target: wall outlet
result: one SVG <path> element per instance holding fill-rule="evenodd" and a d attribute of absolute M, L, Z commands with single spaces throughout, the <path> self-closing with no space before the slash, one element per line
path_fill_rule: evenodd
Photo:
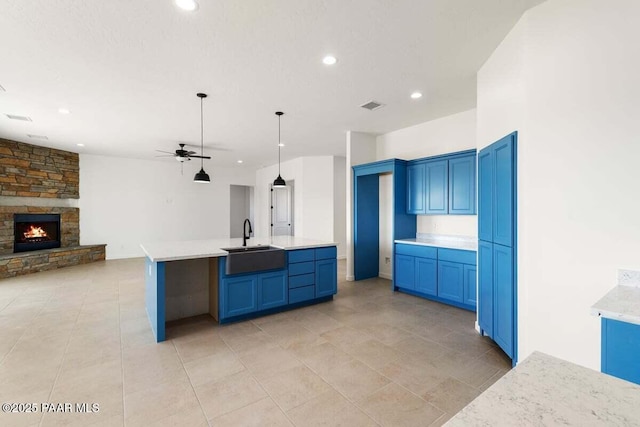
<path fill-rule="evenodd" d="M 390 264 L 390 257 L 385 257 L 385 264 Z"/>

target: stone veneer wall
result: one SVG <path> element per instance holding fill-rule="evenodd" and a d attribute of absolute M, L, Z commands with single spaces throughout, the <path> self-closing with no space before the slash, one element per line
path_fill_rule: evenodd
<path fill-rule="evenodd" d="M 0 255 L 13 253 L 14 235 L 14 213 L 21 213 L 48 214 L 60 214 L 61 221 L 60 230 L 61 248 L 80 246 L 79 212 L 79 208 L 63 207 L 3 206 L 0 206 Z"/>
<path fill-rule="evenodd" d="M 78 246 L 71 248 L 61 248 L 27 252 L 16 254 L 0 256 L 0 279 L 6 278 L 65 267 L 105 260 L 105 245 L 90 245 L 86 246 Z"/>
<path fill-rule="evenodd" d="M 0 196 L 37 197 L 44 198 L 79 199 L 79 157 L 76 153 L 7 140 L 0 138 Z"/>

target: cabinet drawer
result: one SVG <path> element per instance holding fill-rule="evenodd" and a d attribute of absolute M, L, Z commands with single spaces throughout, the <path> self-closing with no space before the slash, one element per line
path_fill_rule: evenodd
<path fill-rule="evenodd" d="M 289 302 L 290 304 L 304 301 L 313 299 L 315 296 L 315 286 L 305 286 L 307 287 L 302 287 L 294 289 L 289 289 Z"/>
<path fill-rule="evenodd" d="M 337 250 L 335 246 L 331 247 L 317 248 L 315 251 L 315 260 L 330 259 L 336 258 L 337 254 Z"/>
<path fill-rule="evenodd" d="M 289 277 L 289 289 L 297 288 L 307 286 L 314 285 L 315 276 L 314 273 L 304 274 Z"/>
<path fill-rule="evenodd" d="M 288 263 L 296 263 L 310 261 L 315 261 L 315 249 L 303 249 L 301 250 L 294 250 L 288 252 Z"/>
<path fill-rule="evenodd" d="M 395 253 L 398 254 L 415 256 L 424 258 L 428 258 L 437 259 L 437 248 L 428 246 L 415 245 L 409 244 L 395 244 Z"/>
<path fill-rule="evenodd" d="M 463 264 L 476 265 L 476 252 L 472 251 L 438 248 L 438 260 L 443 261 L 447 261 L 461 263 Z"/>
<path fill-rule="evenodd" d="M 304 262 L 289 264 L 289 276 L 293 276 L 302 274 L 313 273 L 315 272 L 315 264 L 314 260 L 309 262 Z"/>

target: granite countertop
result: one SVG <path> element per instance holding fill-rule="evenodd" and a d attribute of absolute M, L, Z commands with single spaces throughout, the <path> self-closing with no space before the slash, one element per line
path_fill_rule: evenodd
<path fill-rule="evenodd" d="M 600 316 L 611 319 L 640 325 L 640 272 L 625 270 L 619 270 L 619 284 L 610 291 L 602 298 L 591 307 L 591 314 Z"/>
<path fill-rule="evenodd" d="M 490 387 L 444 425 L 452 427 L 483 426 L 549 426 L 564 425 L 587 426 L 625 426 L 638 425 L 640 421 L 640 386 L 539 352 L 534 353 Z"/>
<path fill-rule="evenodd" d="M 222 249 L 224 248 L 242 247 L 242 238 L 228 238 L 224 239 L 196 240 L 168 242 L 159 242 L 145 243 L 140 245 L 146 256 L 155 262 L 227 256 L 228 252 Z M 336 242 L 331 242 L 292 236 L 273 236 L 275 237 L 257 238 L 252 238 L 247 241 L 247 246 L 272 246 L 287 250 L 321 247 L 336 246 Z"/>
<path fill-rule="evenodd" d="M 429 246 L 452 249 L 473 251 L 477 251 L 478 243 L 477 237 L 430 234 L 426 234 L 418 233 L 416 238 L 401 239 L 395 240 L 395 243 L 412 244 L 416 245 Z"/>

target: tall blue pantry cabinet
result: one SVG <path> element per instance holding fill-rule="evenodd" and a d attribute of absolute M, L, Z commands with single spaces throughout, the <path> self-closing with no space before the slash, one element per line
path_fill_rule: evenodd
<path fill-rule="evenodd" d="M 514 132 L 480 151 L 478 157 L 478 234 L 479 238 L 478 257 L 478 320 L 481 331 L 486 335 L 492 338 L 513 361 L 517 360 L 517 311 L 516 236 L 516 151 L 517 133 Z"/>

